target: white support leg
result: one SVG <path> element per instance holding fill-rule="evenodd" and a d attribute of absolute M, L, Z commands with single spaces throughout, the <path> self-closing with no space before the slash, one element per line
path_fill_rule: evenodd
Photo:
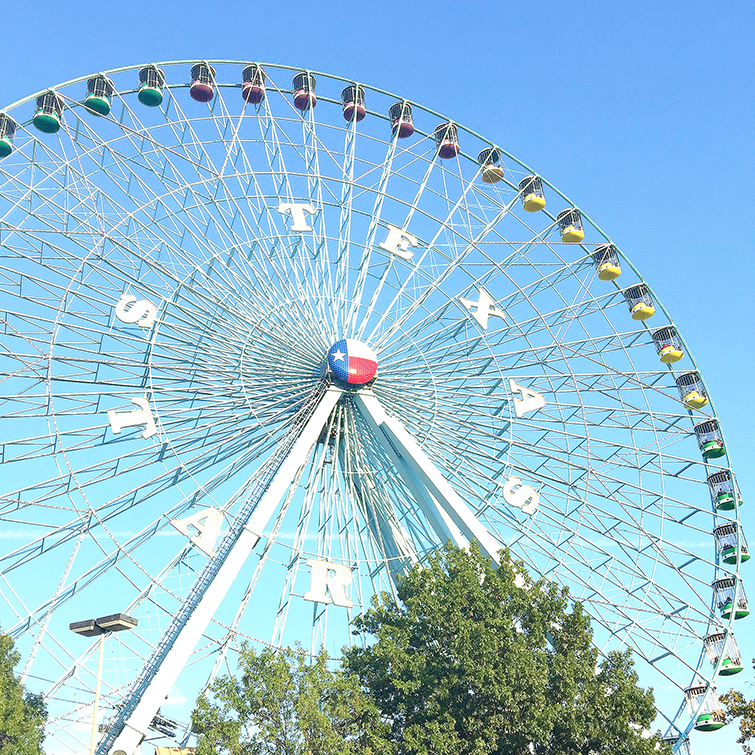
<path fill-rule="evenodd" d="M 392 503 L 386 496 L 376 496 L 374 492 L 374 483 L 371 476 L 347 473 L 346 456 L 343 446 L 339 450 L 339 461 L 348 481 L 348 485 L 357 507 L 363 516 L 379 551 L 382 551 L 394 580 L 397 575 L 418 562 L 418 557 L 411 538 L 399 520 Z"/>
<path fill-rule="evenodd" d="M 480 522 L 468 506 L 439 471 L 400 421 L 388 415 L 372 391 L 364 390 L 355 395 L 356 405 L 375 434 L 377 440 L 396 465 L 398 471 L 414 495 L 417 489 L 425 488 L 440 506 L 443 523 L 447 528 L 448 517 L 466 541 L 477 540 L 484 555 L 499 564 L 498 552 L 502 546 Z M 454 542 L 465 547 L 459 539 L 449 532 Z M 422 506 L 422 499 L 418 496 L 417 501 Z"/>
<path fill-rule="evenodd" d="M 383 449 L 389 457 L 422 510 L 439 539 L 443 542 L 449 539 L 460 547 L 468 547 L 469 543 L 447 513 L 433 498 L 419 479 L 413 473 L 396 446 L 386 441 L 387 437 L 384 433 L 382 424 L 386 414 L 373 394 L 360 393 L 356 396 L 358 408 L 368 426 Z M 362 402 L 365 396 L 374 400 L 370 405 L 375 414 Z"/>
<path fill-rule="evenodd" d="M 287 457 L 278 470 L 251 516 L 247 525 L 178 637 L 111 748 L 112 755 L 134 755 L 141 739 L 148 733 L 149 725 L 172 687 L 233 582 L 256 544 L 285 492 L 309 457 L 318 438 L 341 394 L 342 390 L 332 387 L 326 391 Z"/>

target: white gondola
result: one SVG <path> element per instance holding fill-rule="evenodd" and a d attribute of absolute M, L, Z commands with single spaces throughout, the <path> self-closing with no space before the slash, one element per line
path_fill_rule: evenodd
<path fill-rule="evenodd" d="M 716 687 L 708 687 L 703 684 L 699 683 L 685 689 L 685 698 L 691 714 L 696 716 L 695 729 L 699 731 L 714 731 L 720 729 L 724 724 L 724 713 L 719 701 Z"/>
<path fill-rule="evenodd" d="M 712 584 L 714 592 L 714 600 L 722 618 L 728 619 L 733 615 L 735 619 L 739 619 L 744 618 L 749 615 L 748 604 L 743 585 L 734 576 L 727 576 L 715 580 Z"/>
<path fill-rule="evenodd" d="M 713 529 L 713 533 L 716 545 L 716 549 L 720 558 L 724 563 L 731 564 L 736 564 L 738 557 L 742 564 L 750 558 L 747 543 L 743 531 L 737 522 L 728 522 Z"/>
<path fill-rule="evenodd" d="M 710 663 L 714 666 L 721 660 L 721 665 L 719 669 L 719 675 L 728 676 L 740 673 L 743 669 L 740 652 L 732 632 L 722 628 L 709 633 L 704 639 L 704 644 Z"/>

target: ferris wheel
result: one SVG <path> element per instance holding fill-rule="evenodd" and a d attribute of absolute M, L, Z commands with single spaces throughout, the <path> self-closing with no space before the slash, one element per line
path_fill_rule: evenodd
<path fill-rule="evenodd" d="M 287 67 L 223 61 L 191 61 L 118 69 L 68 82 L 19 101 L 0 114 L 0 517 L 0 622 L 22 651 L 24 684 L 47 697 L 49 753 L 82 752 L 95 726 L 99 755 L 137 752 L 141 741 L 188 743 L 193 702 L 218 674 L 232 671 L 239 645 L 324 647 L 335 657 L 353 638 L 348 624 L 379 591 L 395 594 L 395 578 L 448 540 L 466 547 L 474 539 L 493 560 L 505 545 L 532 573 L 567 586 L 589 613 L 600 651 L 632 646 L 643 683 L 655 685 L 659 727 L 683 750 L 692 729 L 717 729 L 716 677 L 742 670 L 732 626 L 749 613 L 740 571 L 749 554 L 739 520 L 741 498 L 712 402 L 682 336 L 646 281 L 605 233 L 542 177 L 501 148 L 436 112 L 359 82 Z"/>

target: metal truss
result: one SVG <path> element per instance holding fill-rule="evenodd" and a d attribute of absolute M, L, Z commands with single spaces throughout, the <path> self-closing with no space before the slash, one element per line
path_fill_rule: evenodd
<path fill-rule="evenodd" d="M 562 243 L 555 215 L 573 204 L 544 180 L 547 204 L 539 213 L 524 212 L 518 183 L 533 172 L 500 147 L 502 180 L 485 184 L 476 154 L 491 143 L 459 125 L 459 156 L 441 160 L 432 132 L 446 117 L 413 104 L 414 136 L 399 139 L 387 116 L 397 97 L 365 86 L 365 120 L 344 120 L 339 92 L 354 82 L 317 73 L 317 106 L 301 113 L 291 101 L 293 69 L 267 64 L 266 96 L 257 107 L 241 99 L 241 62 L 215 61 L 215 97 L 205 105 L 189 98 L 189 61 L 160 64 L 167 81 L 162 105 L 148 109 L 137 100 L 138 67 L 107 72 L 116 87 L 109 116 L 95 116 L 81 105 L 86 77 L 55 87 L 64 104 L 60 132 L 42 135 L 32 125 L 34 95 L 5 110 L 18 123 L 12 152 L 0 164 L 0 620 L 23 652 L 25 685 L 47 695 L 50 753 L 80 752 L 89 734 L 94 700 L 96 649 L 67 631 L 68 624 L 102 605 L 101 613 L 125 610 L 139 619 L 139 628 L 108 639 L 103 678 L 101 755 L 137 751 L 139 739 L 162 741 L 151 725 L 155 712 L 176 722 L 174 742 L 190 742 L 189 718 L 195 699 L 219 673 L 232 672 L 240 643 L 276 647 L 301 644 L 314 654 L 323 646 L 334 656 L 355 640 L 348 623 L 379 593 L 395 594 L 395 578 L 448 539 L 463 545 L 475 538 L 492 559 L 504 545 L 531 573 L 565 585 L 590 614 L 599 651 L 632 646 L 643 683 L 660 685 L 658 725 L 683 744 L 696 716 L 685 708 L 683 690 L 694 681 L 713 687 L 717 671 L 704 656 L 702 639 L 713 627 L 733 628 L 713 604 L 711 582 L 730 574 L 741 592 L 741 557 L 729 565 L 718 557 L 711 531 L 723 522 L 739 523 L 738 510 L 715 510 L 705 480 L 712 471 L 731 469 L 728 455 L 705 461 L 692 427 L 715 416 L 712 402 L 699 410 L 684 407 L 674 379 L 697 368 L 682 337 L 684 361 L 661 365 L 651 332 L 673 322 L 657 298 L 652 321 L 633 321 L 621 291 L 644 280 L 618 247 L 622 277 L 601 282 L 590 253 L 611 239 L 583 212 L 585 243 Z M 368 391 L 323 390 L 325 353 L 340 338 L 362 339 L 379 355 L 378 377 Z M 317 568 L 343 579 L 343 594 L 314 589 Z"/>

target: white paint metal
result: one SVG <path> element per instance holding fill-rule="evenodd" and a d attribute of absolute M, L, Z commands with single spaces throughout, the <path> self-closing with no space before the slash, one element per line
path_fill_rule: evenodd
<path fill-rule="evenodd" d="M 157 309 L 156 305 L 147 299 L 137 300 L 136 296 L 125 293 L 123 293 L 115 307 L 115 315 L 121 321 L 128 324 L 132 324 L 136 323 L 142 327 L 147 328 L 153 324 L 157 314 Z"/>
<path fill-rule="evenodd" d="M 367 424 L 382 447 L 391 460 L 442 543 L 449 539 L 461 547 L 468 547 L 469 543 L 451 518 L 432 496 L 421 481 L 415 476 L 398 449 L 388 442 L 381 428 L 383 418 L 387 416 L 385 412 L 373 394 L 359 393 L 356 398 L 359 405 L 366 397 L 371 406 L 371 410 L 364 408 L 361 412 Z M 374 403 L 369 401 L 370 398 L 374 399 Z"/>
<path fill-rule="evenodd" d="M 378 546 L 378 550 L 383 552 L 388 562 L 388 567 L 394 578 L 408 567 L 418 562 L 418 557 L 412 539 L 398 518 L 391 500 L 377 488 L 370 469 L 361 469 L 358 474 L 347 474 L 348 486 L 358 508 L 361 512 Z M 348 469 L 345 459 L 344 446 L 339 444 L 339 457 L 344 470 Z"/>
<path fill-rule="evenodd" d="M 524 417 L 527 413 L 535 411 L 545 406 L 546 402 L 543 395 L 517 383 L 511 378 L 509 382 L 511 392 L 515 394 L 514 399 L 515 414 L 519 418 Z M 521 398 L 517 398 L 516 394 L 521 394 Z"/>
<path fill-rule="evenodd" d="M 223 513 L 212 506 L 198 511 L 191 515 L 182 519 L 174 519 L 170 521 L 171 525 L 190 539 L 192 543 L 208 555 L 212 557 L 215 553 L 214 549 L 223 523 Z"/>
<path fill-rule="evenodd" d="M 326 391 L 287 457 L 273 478 L 242 533 L 170 650 L 146 691 L 111 748 L 111 755 L 120 750 L 132 755 L 142 738 L 147 735 L 150 723 L 186 664 L 196 645 L 258 540 L 286 490 L 296 477 L 299 470 L 306 462 L 330 414 L 336 405 L 341 394 L 340 388 L 331 387 Z"/>
<path fill-rule="evenodd" d="M 142 436 L 145 440 L 157 433 L 157 428 L 150 408 L 148 399 L 141 397 L 132 397 L 131 402 L 140 408 L 127 412 L 123 412 L 119 413 L 114 410 L 108 410 L 107 415 L 113 433 L 118 434 L 126 427 L 145 425 Z"/>
<path fill-rule="evenodd" d="M 503 492 L 504 500 L 510 505 L 520 509 L 527 514 L 533 514 L 539 503 L 539 494 L 535 489 L 528 485 L 522 483 L 521 479 L 511 476 L 504 485 Z"/>
<path fill-rule="evenodd" d="M 353 577 L 352 570 L 344 564 L 333 563 L 317 559 L 307 559 L 306 563 L 311 568 L 310 589 L 302 596 L 305 600 L 327 604 L 333 603 L 335 605 L 350 608 L 354 605 L 347 595 L 346 588 L 351 584 Z"/>
<path fill-rule="evenodd" d="M 316 211 L 315 207 L 308 203 L 279 203 L 278 208 L 278 212 L 283 215 L 290 214 L 293 220 L 290 230 L 296 232 L 304 232 L 311 231 L 312 227 L 308 223 L 305 214 L 314 215 Z"/>
<path fill-rule="evenodd" d="M 497 317 L 505 320 L 506 316 L 505 312 L 494 304 L 494 300 L 485 289 L 481 288 L 478 291 L 478 301 L 475 301 L 461 297 L 459 299 L 463 306 L 472 313 L 473 317 L 480 325 L 483 329 L 487 330 L 490 316 Z"/>
<path fill-rule="evenodd" d="M 379 244 L 380 248 L 403 259 L 408 260 L 412 258 L 414 254 L 409 248 L 410 246 L 414 247 L 418 245 L 417 238 L 404 229 L 399 228 L 391 224 L 387 224 L 388 230 L 387 239 Z"/>
<path fill-rule="evenodd" d="M 406 483 L 413 490 L 423 485 L 445 512 L 467 541 L 477 540 L 483 553 L 499 564 L 498 552 L 502 546 L 479 521 L 472 511 L 438 470 L 416 441 L 399 420 L 388 415 L 374 394 L 369 391 L 361 391 L 354 397 L 358 407 L 365 418 L 371 418 L 373 426 L 377 426 L 376 438 L 387 453 L 393 458 L 400 457 L 402 462 L 397 469 Z"/>

